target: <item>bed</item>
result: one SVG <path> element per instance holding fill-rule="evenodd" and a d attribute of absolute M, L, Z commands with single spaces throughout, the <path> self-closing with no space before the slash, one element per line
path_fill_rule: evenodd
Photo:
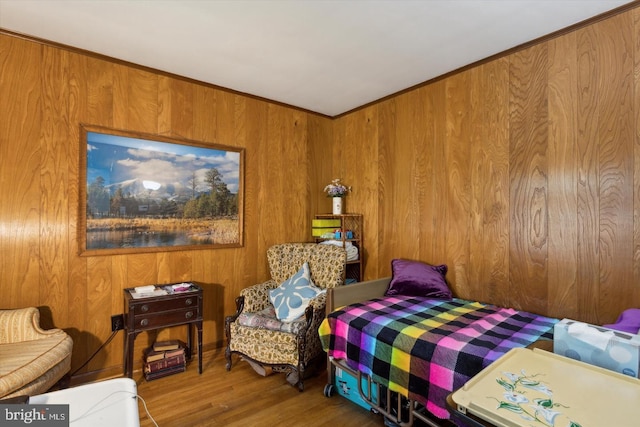
<path fill-rule="evenodd" d="M 328 381 L 324 396 L 330 396 L 337 367 L 356 377 L 361 398 L 371 405 L 373 412 L 380 412 L 391 425 L 410 426 L 416 417 L 431 426 L 440 426 L 439 420 L 451 418 L 446 403 L 447 396 L 511 348 L 534 346 L 541 342 L 551 342 L 554 324 L 559 320 L 526 312 L 466 300 L 403 295 L 385 296 L 391 277 L 332 288 L 327 295 L 327 315 L 319 330 L 322 345 L 329 358 Z"/>

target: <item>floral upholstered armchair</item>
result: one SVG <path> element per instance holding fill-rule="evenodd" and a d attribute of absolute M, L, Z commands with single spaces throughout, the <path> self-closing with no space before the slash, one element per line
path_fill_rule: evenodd
<path fill-rule="evenodd" d="M 324 355 L 317 330 L 325 316 L 326 289 L 342 285 L 345 279 L 346 250 L 342 247 L 311 243 L 290 243 L 272 246 L 268 249 L 267 256 L 271 277 L 268 281 L 243 289 L 236 301 L 237 311 L 234 315 L 226 317 L 225 326 L 227 340 L 226 357 L 226 369 L 231 370 L 233 352 L 250 361 L 269 367 L 276 372 L 286 372 L 288 381 L 303 391 L 305 372 L 312 363 L 320 360 Z M 311 283 L 309 287 L 317 292 L 308 296 L 309 300 L 300 304 L 300 298 L 308 289 L 304 285 L 309 278 Z M 296 287 L 288 304 L 282 290 L 292 285 Z"/>

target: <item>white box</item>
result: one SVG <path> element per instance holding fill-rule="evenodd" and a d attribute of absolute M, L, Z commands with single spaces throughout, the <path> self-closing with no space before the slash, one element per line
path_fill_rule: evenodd
<path fill-rule="evenodd" d="M 137 396 L 137 387 L 135 381 L 129 378 L 117 378 L 33 396 L 29 397 L 29 404 L 69 404 L 70 424 L 75 427 L 139 427 L 139 418 Z"/>
<path fill-rule="evenodd" d="M 640 336 L 603 327 L 567 319 L 563 319 L 554 326 L 554 353 L 634 377 L 639 378 L 640 364 Z"/>

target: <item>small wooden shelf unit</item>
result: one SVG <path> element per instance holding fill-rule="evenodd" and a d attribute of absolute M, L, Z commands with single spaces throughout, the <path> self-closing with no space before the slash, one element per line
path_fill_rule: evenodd
<path fill-rule="evenodd" d="M 340 238 L 333 237 L 331 239 L 314 236 L 317 243 L 326 240 L 340 240 L 344 248 L 348 241 L 358 249 L 358 260 L 348 260 L 346 264 L 346 273 L 345 278 L 347 283 L 359 282 L 363 280 L 364 260 L 363 231 L 363 218 L 362 214 L 341 214 L 337 215 L 331 214 L 317 214 L 314 219 L 331 219 L 340 220 L 340 226 L 335 228 L 340 230 Z M 348 239 L 347 237 L 347 230 L 353 234 Z"/>

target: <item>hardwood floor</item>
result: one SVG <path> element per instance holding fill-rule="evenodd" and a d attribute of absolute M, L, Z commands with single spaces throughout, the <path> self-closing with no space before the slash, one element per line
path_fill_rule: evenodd
<path fill-rule="evenodd" d="M 214 351 L 203 354 L 203 372 L 200 376 L 197 371 L 197 363 L 191 363 L 186 372 L 147 382 L 140 371 L 135 371 L 133 377 L 138 385 L 138 393 L 146 402 L 149 412 L 160 427 L 224 426 L 233 427 L 264 426 L 303 426 L 307 427 L 322 426 L 340 426 L 377 427 L 384 425 L 383 418 L 366 410 L 338 395 L 328 398 L 323 395 L 327 379 L 326 370 L 305 381 L 305 391 L 301 393 L 287 383 L 284 374 L 275 374 L 265 377 L 258 375 L 247 363 L 234 356 L 231 372 L 225 370 L 224 349 Z M 143 405 L 139 400 L 141 427 L 154 427 L 153 423 L 147 414 Z"/>

